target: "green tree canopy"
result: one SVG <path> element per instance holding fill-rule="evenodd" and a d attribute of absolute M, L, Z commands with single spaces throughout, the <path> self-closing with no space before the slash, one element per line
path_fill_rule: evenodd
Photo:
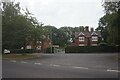
<path fill-rule="evenodd" d="M 104 2 L 103 6 L 105 10 L 105 15 L 102 17 L 100 19 L 98 24 L 99 24 L 98 28 L 95 30 L 100 30 L 104 39 L 106 39 L 104 40 L 110 44 L 113 44 L 120 45 L 120 35 L 119 37 L 120 32 L 117 30 L 120 30 L 120 1 L 118 2 Z"/>
<path fill-rule="evenodd" d="M 26 13 L 25 15 L 20 12 L 21 9 L 19 5 L 20 5 L 20 3 L 8 2 L 2 2 L 2 38 L 3 50 L 4 48 L 11 49 L 20 48 L 24 46 L 26 38 L 30 36 L 32 38 L 38 37 L 39 32 L 38 34 L 39 29 L 37 32 L 36 26 L 37 28 L 41 25 L 37 25 L 39 24 L 36 19 L 37 18 L 32 17 L 30 13 L 29 13 L 27 9 L 26 9 L 25 13 Z"/>

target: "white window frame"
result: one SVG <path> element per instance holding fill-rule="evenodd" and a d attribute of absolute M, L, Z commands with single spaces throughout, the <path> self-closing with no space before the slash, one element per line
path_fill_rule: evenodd
<path fill-rule="evenodd" d="M 40 45 L 36 47 L 37 50 L 41 50 L 41 46 Z"/>
<path fill-rule="evenodd" d="M 98 37 L 97 36 L 93 36 L 92 39 L 92 41 L 98 41 Z"/>
<path fill-rule="evenodd" d="M 85 37 L 79 37 L 79 41 L 85 42 L 83 41 L 85 41 Z"/>
<path fill-rule="evenodd" d="M 26 48 L 28 49 L 32 49 L 32 46 L 31 45 L 27 45 Z"/>
<path fill-rule="evenodd" d="M 92 44 L 92 46 L 97 46 L 97 44 Z"/>
<path fill-rule="evenodd" d="M 79 46 L 85 46 L 85 44 L 79 44 Z"/>

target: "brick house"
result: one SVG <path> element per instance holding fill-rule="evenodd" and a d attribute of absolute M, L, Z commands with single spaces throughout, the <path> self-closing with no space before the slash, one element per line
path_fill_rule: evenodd
<path fill-rule="evenodd" d="M 74 44 L 77 46 L 97 46 L 98 44 L 101 40 L 101 33 L 98 31 L 94 31 L 94 30 L 92 27 L 90 31 L 89 30 L 89 26 L 86 26 L 84 30 L 80 32 L 75 32 L 75 37 Z"/>
<path fill-rule="evenodd" d="M 48 38 L 44 38 L 40 41 L 35 41 L 33 38 L 32 40 L 28 39 L 26 40 L 25 49 L 30 49 L 43 50 L 48 48 L 48 46 L 49 48 L 51 44 L 51 40 Z"/>
<path fill-rule="evenodd" d="M 26 38 L 25 49 L 35 49 L 36 46 L 35 41 L 34 39 L 30 39 Z"/>
<path fill-rule="evenodd" d="M 49 38 L 45 38 L 41 40 L 43 41 L 42 42 L 41 47 L 42 49 L 46 49 L 51 46 L 51 40 Z"/>

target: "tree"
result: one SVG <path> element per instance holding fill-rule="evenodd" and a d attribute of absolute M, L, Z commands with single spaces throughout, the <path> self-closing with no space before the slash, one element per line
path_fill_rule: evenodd
<path fill-rule="evenodd" d="M 105 15 L 101 18 L 100 18 L 99 22 L 99 26 L 98 26 L 97 30 L 101 30 L 102 34 L 103 38 L 104 36 L 105 41 L 109 43 L 109 44 L 113 44 L 120 45 L 120 41 L 119 43 L 120 39 L 119 33 L 120 33 L 118 30 L 120 29 L 119 25 L 120 27 L 120 2 L 104 2 L 103 6 L 104 6 L 105 11 Z"/>
<path fill-rule="evenodd" d="M 56 27 L 49 25 L 44 26 L 42 27 L 43 33 L 43 34 L 45 37 L 49 37 L 52 41 L 52 44 L 55 45 L 59 45 L 60 47 L 64 47 L 67 41 L 66 37 L 64 33 L 64 32 L 59 29 L 56 28 Z"/>
<path fill-rule="evenodd" d="M 107 43 L 107 38 L 109 37 L 107 27 L 106 29 L 107 24 L 106 20 L 106 16 L 104 16 L 100 18 L 99 21 L 98 25 L 99 25 L 96 29 L 96 30 L 101 32 L 102 37 L 105 43 L 106 41 Z"/>
<path fill-rule="evenodd" d="M 2 40 L 3 48 L 3 49 L 7 48 L 8 49 L 18 49 L 24 46 L 25 45 L 25 41 L 27 37 L 31 37 L 33 40 L 33 38 L 37 39 L 39 37 L 38 35 L 40 31 L 35 28 L 41 26 L 37 24 L 39 24 L 36 19 L 37 18 L 32 17 L 28 10 L 26 9 L 25 13 L 27 14 L 23 15 L 20 11 L 21 9 L 19 5 L 21 3 L 7 2 L 2 2 L 2 36 L 3 42 Z"/>

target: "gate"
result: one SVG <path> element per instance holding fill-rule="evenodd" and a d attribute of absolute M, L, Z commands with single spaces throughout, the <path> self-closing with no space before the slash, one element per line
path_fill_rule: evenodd
<path fill-rule="evenodd" d="M 57 54 L 64 54 L 65 53 L 65 49 L 59 48 L 54 48 L 54 53 Z"/>

